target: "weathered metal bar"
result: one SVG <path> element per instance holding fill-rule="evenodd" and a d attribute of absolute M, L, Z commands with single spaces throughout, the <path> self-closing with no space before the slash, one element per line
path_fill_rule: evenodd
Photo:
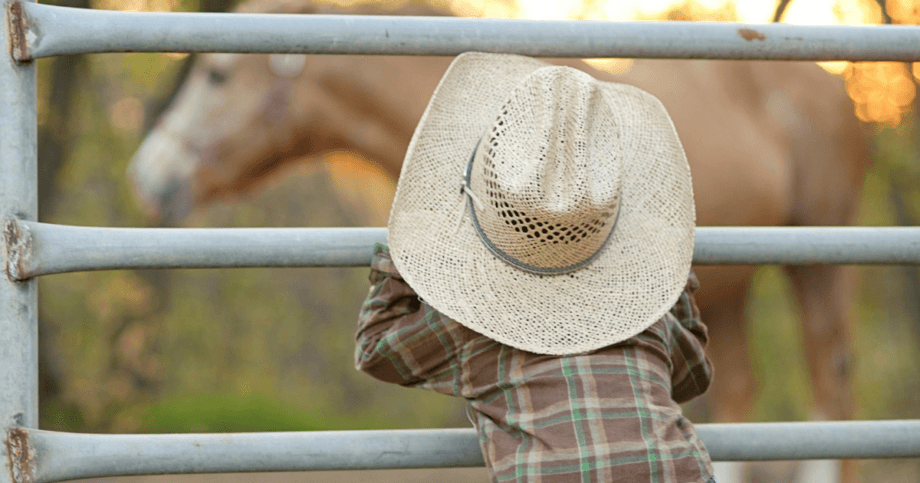
<path fill-rule="evenodd" d="M 875 458 L 912 458 L 920 456 L 920 420 L 878 420 L 873 421 L 817 422 L 752 423 L 732 424 L 701 424 L 696 426 L 700 436 L 715 461 L 730 461 Z"/>
<path fill-rule="evenodd" d="M 17 51 L 22 59 L 66 54 L 108 52 L 289 52 L 323 54 L 455 55 L 467 51 L 504 52 L 535 56 L 807 60 L 861 60 L 920 61 L 920 26 L 802 26 L 779 24 L 758 25 L 722 23 L 663 22 L 548 21 L 436 17 L 163 13 L 99 11 L 26 4 L 25 43 Z"/>
<path fill-rule="evenodd" d="M 386 242 L 386 230 L 381 228 L 159 229 L 78 227 L 8 220 L 8 230 L 20 233 L 19 244 L 8 247 L 17 263 L 9 267 L 16 280 L 57 273 L 93 270 L 151 268 L 196 268 L 366 266 L 370 261 L 373 242 Z M 801 228 L 777 227 L 729 228 L 702 227 L 697 229 L 694 263 L 702 264 L 920 264 L 920 228 L 813 227 Z"/>
<path fill-rule="evenodd" d="M 341 470 L 445 467 L 478 467 L 484 464 L 474 429 L 441 429 L 435 430 L 292 432 L 220 434 L 113 435 L 65 433 L 25 429 L 26 436 L 36 452 L 36 483 L 68 479 L 124 475 L 269 471 Z M 899 458 L 920 456 L 920 420 L 904 421 L 813 422 L 793 423 L 705 424 L 696 426 L 714 461 L 772 460 L 847 458 Z"/>
<path fill-rule="evenodd" d="M 916 227 L 708 227 L 697 229 L 694 256 L 694 264 L 776 264 L 795 265 L 818 264 L 920 264 L 920 228 Z"/>
<path fill-rule="evenodd" d="M 212 229 L 137 229 L 81 227 L 12 221 L 20 231 L 27 234 L 31 243 L 22 247 L 23 253 L 17 266 L 17 278 L 22 279 L 47 274 L 78 271 L 135 268 L 202 268 L 277 267 L 364 266 L 369 265 L 373 243 L 387 240 L 384 228 L 274 228 Z"/>
<path fill-rule="evenodd" d="M 0 330 L 0 434 L 5 444 L 0 445 L 0 483 L 10 483 L 14 481 L 28 481 L 32 473 L 31 448 L 21 440 L 16 426 L 38 427 L 37 281 L 19 282 L 10 277 L 8 269 L 17 266 L 17 261 L 9 253 L 9 248 L 18 246 L 21 240 L 15 224 L 9 224 L 2 234 L 5 249 L 0 248 Z M 37 167 L 36 76 L 34 63 L 18 64 L 11 56 L 12 40 L 25 34 L 16 28 L 23 4 L 0 0 L 1 31 L 0 36 L 0 220 L 7 218 L 34 220 L 37 216 Z"/>
<path fill-rule="evenodd" d="M 182 473 L 331 470 L 461 467 L 475 467 L 484 465 L 475 432 L 469 428 L 435 430 L 291 432 L 219 434 L 119 435 L 97 435 L 30 431 L 31 441 L 38 453 L 36 483 L 100 476 Z"/>

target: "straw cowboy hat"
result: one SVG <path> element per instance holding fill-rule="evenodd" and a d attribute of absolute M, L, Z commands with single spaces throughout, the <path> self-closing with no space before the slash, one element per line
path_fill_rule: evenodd
<path fill-rule="evenodd" d="M 649 327 L 672 307 L 686 283 L 692 261 L 695 215 L 689 165 L 671 120 L 658 99 L 633 86 L 599 81 L 581 71 L 515 55 L 468 53 L 457 57 L 441 80 L 413 136 L 401 172 L 389 220 L 388 241 L 393 262 L 406 281 L 429 305 L 470 329 L 512 347 L 541 354 L 570 354 L 594 350 L 627 339 Z"/>

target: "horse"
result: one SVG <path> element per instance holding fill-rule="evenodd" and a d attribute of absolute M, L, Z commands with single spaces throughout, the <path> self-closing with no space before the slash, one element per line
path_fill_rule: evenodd
<path fill-rule="evenodd" d="M 196 207 L 252 189 L 286 166 L 306 158 L 314 161 L 331 152 L 347 152 L 373 163 L 396 180 L 412 133 L 450 59 L 445 57 L 201 54 L 174 100 L 143 142 L 130 163 L 129 174 L 138 197 L 151 215 L 178 221 Z M 616 75 L 597 70 L 577 59 L 552 59 L 553 63 L 583 70 L 598 79 L 635 85 L 660 99 L 671 116 L 691 166 L 698 222 L 702 226 L 799 226 L 851 224 L 855 213 L 855 201 L 871 162 L 866 130 L 856 119 L 842 80 L 826 73 L 813 63 L 667 60 L 638 60 L 627 73 Z M 814 394 L 814 419 L 849 420 L 854 412 L 849 370 L 852 276 L 849 268 L 833 265 L 785 266 L 797 298 L 803 324 L 804 343 Z M 755 387 L 746 334 L 745 309 L 756 266 L 711 266 L 695 268 L 701 283 L 697 299 L 711 335 L 708 350 L 717 372 L 710 394 L 712 419 L 721 422 L 750 421 Z M 446 15 L 450 12 L 416 4 L 395 8 L 362 6 L 349 9 L 298 3 L 295 12 L 407 15 Z M 263 11 L 293 11 L 288 7 L 272 10 L 263 2 L 256 7 Z"/>

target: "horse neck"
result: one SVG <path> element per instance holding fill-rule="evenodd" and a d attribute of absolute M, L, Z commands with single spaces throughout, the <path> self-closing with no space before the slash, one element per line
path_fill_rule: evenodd
<path fill-rule="evenodd" d="M 398 178 L 406 150 L 416 126 L 426 107 L 430 97 L 451 60 L 450 58 L 404 58 L 317 56 L 310 59 L 312 73 L 305 76 L 301 84 L 306 105 L 305 111 L 318 110 L 321 114 L 315 117 L 315 123 L 304 123 L 304 135 L 311 137 L 311 145 L 317 155 L 319 151 L 339 150 L 355 153 L 375 163 L 394 179 Z"/>

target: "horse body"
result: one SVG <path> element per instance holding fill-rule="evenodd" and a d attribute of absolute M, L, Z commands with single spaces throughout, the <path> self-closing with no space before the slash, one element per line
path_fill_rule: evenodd
<path fill-rule="evenodd" d="M 150 211 L 166 218 L 180 219 L 194 207 L 244 191 L 288 162 L 335 151 L 348 151 L 376 163 L 396 180 L 410 137 L 450 59 L 437 57 L 210 55 L 201 56 L 174 102 L 130 163 L 136 191 Z M 845 225 L 852 220 L 854 201 L 871 161 L 864 132 L 856 120 L 842 82 L 811 63 L 638 60 L 628 74 L 618 76 L 596 70 L 578 60 L 553 60 L 588 72 L 597 79 L 634 84 L 659 98 L 671 115 L 691 165 L 699 226 Z M 850 418 L 850 382 L 845 368 L 849 351 L 849 292 L 847 269 L 835 266 L 788 267 L 802 311 L 806 348 L 815 390 L 816 416 L 827 419 Z M 719 421 L 748 421 L 754 389 L 744 324 L 744 308 L 755 267 L 739 267 L 698 267 L 700 306 L 711 333 L 710 354 L 718 371 L 712 391 L 714 418 Z"/>

